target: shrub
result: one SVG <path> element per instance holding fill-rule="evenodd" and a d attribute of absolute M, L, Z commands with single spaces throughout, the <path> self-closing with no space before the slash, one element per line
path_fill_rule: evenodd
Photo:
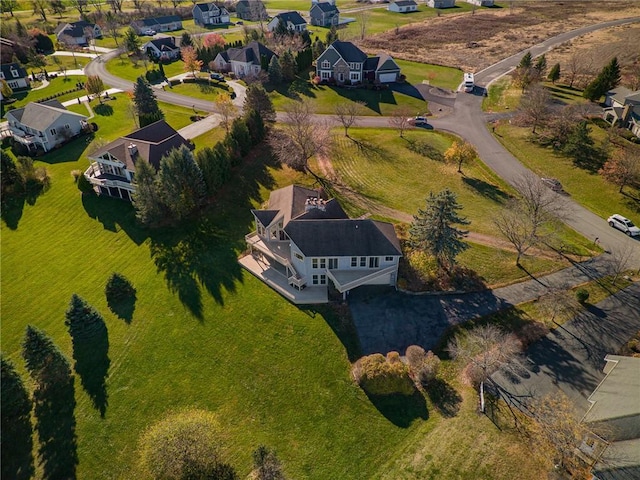
<path fill-rule="evenodd" d="M 355 380 L 366 392 L 375 395 L 390 395 L 394 394 L 411 395 L 415 392 L 413 384 L 408 375 L 408 368 L 398 359 L 396 360 L 397 352 L 391 352 L 387 360 L 382 354 L 375 354 L 363 357 L 355 363 L 352 372 Z"/>
<path fill-rule="evenodd" d="M 94 193 L 93 186 L 86 177 L 82 174 L 78 177 L 77 182 L 78 189 L 84 194 L 87 194 Z"/>
<path fill-rule="evenodd" d="M 75 169 L 71 171 L 71 175 L 73 178 L 75 183 L 78 183 L 78 180 L 81 175 L 82 175 L 82 171 L 78 169 Z"/>
<path fill-rule="evenodd" d="M 124 275 L 114 272 L 108 279 L 105 289 L 105 294 L 108 302 L 111 303 L 121 301 L 130 298 L 135 297 L 136 293 L 136 290 L 128 279 Z"/>
<path fill-rule="evenodd" d="M 431 351 L 426 352 L 422 347 L 415 345 L 407 347 L 406 356 L 410 371 L 418 383 L 423 386 L 431 382 L 436 378 L 440 364 L 440 359 Z"/>
<path fill-rule="evenodd" d="M 576 299 L 582 304 L 584 304 L 588 299 L 590 295 L 588 291 L 583 288 L 579 288 L 581 289 L 576 290 L 575 295 L 576 293 Z"/>

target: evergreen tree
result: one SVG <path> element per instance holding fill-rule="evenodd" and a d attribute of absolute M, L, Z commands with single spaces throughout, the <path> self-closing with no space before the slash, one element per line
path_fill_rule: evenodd
<path fill-rule="evenodd" d="M 458 215 L 457 211 L 463 208 L 457 201 L 456 194 L 446 189 L 435 195 L 431 191 L 426 201 L 426 210 L 419 209 L 409 230 L 411 238 L 410 243 L 413 248 L 423 250 L 435 257 L 439 267 L 447 270 L 455 264 L 455 257 L 468 248 L 468 244 L 461 239 L 468 233 L 453 226 L 470 224 L 465 218 Z"/>
<path fill-rule="evenodd" d="M 153 166 L 145 161 L 137 161 L 136 166 L 135 181 L 136 189 L 133 195 L 133 204 L 136 211 L 136 216 L 140 222 L 146 225 L 151 225 L 159 222 L 165 217 L 166 207 L 162 201 L 159 191 L 156 172 Z"/>
<path fill-rule="evenodd" d="M 103 331 L 105 327 L 105 323 L 102 315 L 78 295 L 73 293 L 69 306 L 66 312 L 66 319 L 65 324 L 68 328 L 74 344 L 78 343 Z"/>
<path fill-rule="evenodd" d="M 164 203 L 175 220 L 180 221 L 184 219 L 204 203 L 207 193 L 202 173 L 189 149 L 184 145 L 178 149 L 172 149 L 161 161 L 160 169 L 158 173 L 159 193 Z"/>
<path fill-rule="evenodd" d="M 546 72 L 547 64 L 546 56 L 543 54 L 537 58 L 536 62 L 533 68 L 535 69 L 538 74 L 539 77 L 542 78 Z"/>
<path fill-rule="evenodd" d="M 603 68 L 601 75 L 602 74 L 604 82 L 606 86 L 606 91 L 613 89 L 619 85 L 621 80 L 621 74 L 620 67 L 616 56 Z"/>
<path fill-rule="evenodd" d="M 330 30 L 327 32 L 325 40 L 325 45 L 330 46 L 331 44 L 339 39 L 338 36 L 337 30 L 335 26 L 331 26 Z"/>
<path fill-rule="evenodd" d="M 273 450 L 261 444 L 253 453 L 254 468 L 253 472 L 255 480 L 285 480 L 285 478 L 281 463 L 276 454 Z"/>
<path fill-rule="evenodd" d="M 21 176 L 18 170 L 15 162 L 10 154 L 4 150 L 0 150 L 0 181 L 2 197 L 6 193 L 6 189 L 20 182 L 21 182 Z"/>
<path fill-rule="evenodd" d="M 138 54 L 140 47 L 140 39 L 137 34 L 133 28 L 128 28 L 125 34 L 124 41 L 124 45 L 127 52 L 131 54 Z"/>
<path fill-rule="evenodd" d="M 1 456 L 1 478 L 20 480 L 28 480 L 34 476 L 33 445 L 31 418 L 32 402 L 22 379 L 16 371 L 13 364 L 2 356 L 1 363 L 0 405 L 2 409 L 0 434 Z"/>
<path fill-rule="evenodd" d="M 282 82 L 283 75 L 280 63 L 277 57 L 274 55 L 271 59 L 268 69 L 268 77 L 270 83 L 276 85 Z"/>
<path fill-rule="evenodd" d="M 140 126 L 143 127 L 162 119 L 164 115 L 160 109 L 154 93 L 149 83 L 141 75 L 136 81 L 134 88 L 134 95 L 133 99 L 136 112 L 139 116 Z"/>
<path fill-rule="evenodd" d="M 253 145 L 257 145 L 265 138 L 266 132 L 265 125 L 262 116 L 255 110 L 245 110 L 244 116 L 246 124 L 251 136 L 251 140 Z"/>
<path fill-rule="evenodd" d="M 586 121 L 581 121 L 569 135 L 566 143 L 563 148 L 563 152 L 568 156 L 571 157 L 576 165 L 585 168 L 589 168 L 597 154 L 597 152 L 594 146 L 594 141 L 590 135 L 590 129 L 588 126 Z"/>
<path fill-rule="evenodd" d="M 295 59 L 292 54 L 288 49 L 281 56 L 279 60 L 281 68 L 282 77 L 285 82 L 289 82 L 294 81 L 297 70 L 297 65 Z"/>
<path fill-rule="evenodd" d="M 191 36 L 188 32 L 184 32 L 181 37 L 181 40 L 180 47 L 193 46 L 193 42 Z"/>
<path fill-rule="evenodd" d="M 528 51 L 521 59 L 521 60 L 518 66 L 520 68 L 530 68 L 533 66 L 531 53 Z"/>
<path fill-rule="evenodd" d="M 258 83 L 251 83 L 246 91 L 246 95 L 243 106 L 245 111 L 254 110 L 261 116 L 263 120 L 271 122 L 275 121 L 276 115 L 272 101 L 268 94 L 262 85 Z"/>
<path fill-rule="evenodd" d="M 316 38 L 312 48 L 313 60 L 315 60 L 325 51 L 326 47 L 324 43 L 317 37 Z"/>
<path fill-rule="evenodd" d="M 247 155 L 251 149 L 252 145 L 251 135 L 247 126 L 243 118 L 235 118 L 230 131 L 230 135 L 237 143 L 239 145 L 240 153 L 243 156 Z"/>
<path fill-rule="evenodd" d="M 160 62 L 158 67 L 159 69 L 159 71 L 163 79 L 166 78 L 166 73 L 165 75 L 164 67 L 162 62 Z"/>
<path fill-rule="evenodd" d="M 561 73 L 560 64 L 556 63 L 551 69 L 547 77 L 554 85 L 556 81 L 560 79 Z"/>

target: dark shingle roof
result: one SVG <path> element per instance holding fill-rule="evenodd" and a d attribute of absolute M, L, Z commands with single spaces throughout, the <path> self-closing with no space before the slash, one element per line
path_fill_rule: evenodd
<path fill-rule="evenodd" d="M 280 211 L 274 210 L 252 210 L 252 212 L 255 216 L 260 222 L 263 226 L 268 227 L 271 223 L 276 217 Z"/>
<path fill-rule="evenodd" d="M 285 23 L 290 22 L 295 25 L 299 25 L 307 23 L 301 15 L 296 11 L 291 11 L 287 12 L 282 12 L 275 16 Z"/>
<path fill-rule="evenodd" d="M 395 62 L 392 57 L 386 54 L 379 54 L 378 56 L 372 57 L 367 58 L 364 65 L 364 71 L 376 71 L 380 70 L 389 71 L 400 71 L 399 66 Z M 390 62 L 386 65 L 384 64 Z"/>
<path fill-rule="evenodd" d="M 328 2 L 319 2 L 317 3 L 313 3 L 312 7 L 310 8 L 313 8 L 313 6 L 317 6 L 321 10 L 326 13 L 333 12 L 331 11 L 339 12 L 336 5 L 334 5 Z"/>
<path fill-rule="evenodd" d="M 5 80 L 10 80 L 16 78 L 24 78 L 28 75 L 25 69 L 17 63 L 10 63 L 8 64 L 4 64 L 0 65 L 0 71 L 3 73 Z M 20 77 L 14 77 L 11 71 L 17 71 Z"/>
<path fill-rule="evenodd" d="M 399 6 L 406 6 L 417 5 L 417 3 L 413 0 L 397 0 L 399 1 L 392 2 Z"/>
<path fill-rule="evenodd" d="M 172 23 L 177 22 L 181 22 L 181 17 L 176 15 L 166 16 L 138 20 L 137 23 L 142 25 L 146 27 L 153 27 L 157 25 Z"/>
<path fill-rule="evenodd" d="M 180 48 L 176 44 L 174 37 L 164 37 L 156 39 L 150 41 L 155 47 L 162 51 L 165 50 L 175 50 Z"/>
<path fill-rule="evenodd" d="M 84 36 L 84 29 L 87 27 L 94 28 L 96 25 L 83 20 L 79 21 L 65 24 L 61 24 L 56 28 L 55 33 L 58 34 L 62 31 L 64 35 L 68 35 L 75 38 L 79 38 Z"/>
<path fill-rule="evenodd" d="M 305 256 L 317 257 L 340 256 L 394 256 L 401 255 L 400 245 L 391 224 L 369 220 L 343 219 L 336 220 L 293 220 L 285 227 L 285 231 Z"/>
<path fill-rule="evenodd" d="M 276 54 L 265 46 L 257 41 L 253 41 L 242 48 L 232 48 L 227 50 L 226 53 L 227 58 L 223 55 L 226 61 L 232 60 L 240 62 L 248 63 L 252 62 L 259 65 L 261 64 L 261 56 L 265 56 L 268 62 Z"/>
<path fill-rule="evenodd" d="M 340 41 L 339 40 L 332 43 L 331 45 L 340 55 L 346 62 L 363 62 L 367 59 L 367 55 L 361 50 L 357 46 L 350 42 Z"/>

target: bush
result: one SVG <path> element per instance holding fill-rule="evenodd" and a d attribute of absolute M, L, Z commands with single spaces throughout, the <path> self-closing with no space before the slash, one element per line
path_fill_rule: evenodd
<path fill-rule="evenodd" d="M 81 174 L 77 179 L 77 185 L 79 190 L 84 194 L 89 194 L 94 193 L 93 185 L 89 182 L 89 180 L 83 175 L 85 174 Z"/>
<path fill-rule="evenodd" d="M 74 183 L 78 183 L 78 180 L 81 175 L 82 175 L 82 171 L 78 169 L 75 169 L 71 171 L 71 176 L 73 177 L 74 181 Z"/>
<path fill-rule="evenodd" d="M 413 376 L 419 384 L 424 386 L 432 381 L 436 378 L 440 364 L 440 359 L 432 351 L 427 352 L 421 347 L 416 345 L 412 345 L 407 348 L 406 356 L 410 371 Z"/>
<path fill-rule="evenodd" d="M 590 295 L 588 291 L 583 288 L 579 288 L 581 289 L 576 290 L 575 295 L 576 293 L 576 299 L 582 304 L 584 304 L 588 299 Z"/>
<path fill-rule="evenodd" d="M 387 359 L 380 354 L 375 354 L 363 357 L 354 364 L 352 371 L 355 381 L 368 393 L 374 395 L 390 395 L 394 394 L 411 395 L 415 392 L 414 385 L 408 375 L 408 368 L 399 359 L 397 352 L 390 352 Z"/>
<path fill-rule="evenodd" d="M 126 299 L 135 297 L 136 293 L 136 290 L 128 279 L 124 275 L 114 272 L 108 280 L 105 289 L 105 293 L 108 303 L 118 302 Z"/>

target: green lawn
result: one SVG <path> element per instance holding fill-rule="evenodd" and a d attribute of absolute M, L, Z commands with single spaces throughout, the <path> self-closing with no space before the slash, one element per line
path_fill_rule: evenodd
<path fill-rule="evenodd" d="M 627 186 L 624 194 L 619 193 L 619 187 L 607 182 L 598 174 L 576 167 L 570 159 L 547 148 L 541 147 L 529 141 L 530 129 L 520 128 L 509 125 L 501 125 L 495 130 L 500 136 L 496 137 L 508 150 L 529 168 L 541 176 L 559 178 L 565 190 L 574 200 L 588 208 L 601 217 L 606 218 L 613 213 L 618 213 L 640 222 L 640 191 Z M 596 126 L 591 125 L 592 135 L 598 143 L 605 138 L 606 132 Z"/>
<path fill-rule="evenodd" d="M 295 99 L 309 99 L 314 105 L 318 114 L 333 114 L 337 105 L 349 101 L 360 101 L 365 103 L 364 115 L 389 115 L 400 106 L 406 107 L 415 112 L 425 112 L 427 108 L 426 101 L 389 90 L 374 91 L 361 88 L 351 88 L 322 85 L 313 85 L 310 81 L 299 79 L 290 87 L 284 85 L 274 89 L 268 89 L 276 110 L 282 109 L 285 104 Z"/>
<path fill-rule="evenodd" d="M 503 112 L 507 110 L 515 110 L 519 105 L 522 94 L 522 90 L 514 85 L 513 84 L 512 77 L 507 75 L 496 81 L 489 87 L 488 96 L 483 99 L 482 107 L 485 112 Z"/>
<path fill-rule="evenodd" d="M 219 87 L 226 85 L 223 83 L 221 84 L 216 81 L 211 81 L 211 84 L 205 83 L 184 83 L 172 86 L 170 92 L 192 97 L 207 100 L 215 101 L 221 93 L 229 95 L 233 92 Z"/>
<path fill-rule="evenodd" d="M 50 73 L 59 71 L 59 64 L 67 68 L 68 70 L 77 69 L 81 69 L 85 67 L 92 59 L 88 57 L 76 56 L 74 61 L 74 57 L 70 55 L 69 56 L 63 55 L 50 55 L 46 57 L 47 65 L 46 69 Z M 56 61 L 60 63 L 56 63 Z"/>
<path fill-rule="evenodd" d="M 146 69 L 143 61 L 132 62 L 127 56 L 123 54 L 118 57 L 111 59 L 106 65 L 107 70 L 114 75 L 135 82 L 138 77 L 145 74 L 147 70 L 159 67 L 151 62 L 147 62 Z M 183 61 L 178 60 L 171 63 L 163 65 L 165 75 L 169 78 L 173 76 L 185 73 Z"/>
<path fill-rule="evenodd" d="M 82 76 L 69 76 L 65 79 L 62 75 L 58 77 L 50 79 L 47 87 L 36 90 L 24 90 L 14 92 L 13 97 L 17 99 L 14 103 L 10 104 L 16 108 L 20 108 L 31 102 L 35 102 L 47 97 L 65 91 L 73 89 L 77 82 L 82 82 L 86 81 L 86 77 Z M 63 102 L 86 94 L 85 90 L 79 90 L 56 98 L 58 101 Z"/>
<path fill-rule="evenodd" d="M 264 2 L 267 9 L 282 10 L 293 10 L 305 12 L 308 12 L 310 8 L 310 2 L 303 0 L 265 0 Z M 363 5 L 353 0 L 336 0 L 336 6 L 341 10 L 349 8 L 354 8 Z"/>
<path fill-rule="evenodd" d="M 426 81 L 431 85 L 450 89 L 455 91 L 461 82 L 463 77 L 463 73 L 460 69 L 442 66 L 396 59 L 395 61 L 401 67 L 401 73 L 407 77 L 407 81 L 413 85 L 420 84 Z"/>

